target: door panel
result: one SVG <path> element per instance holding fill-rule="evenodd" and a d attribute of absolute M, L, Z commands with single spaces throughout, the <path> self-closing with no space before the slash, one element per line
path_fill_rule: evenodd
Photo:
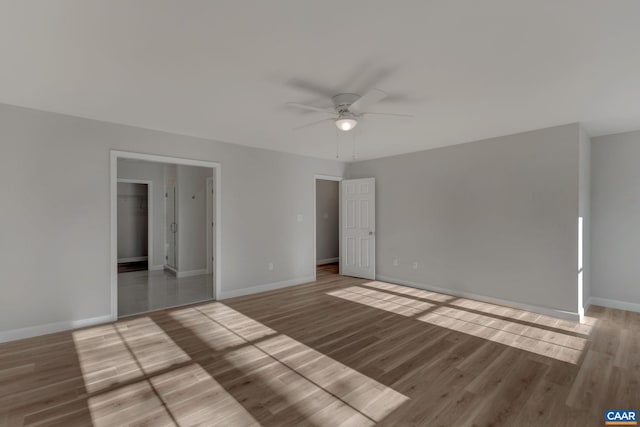
<path fill-rule="evenodd" d="M 343 223 L 342 221 L 341 238 L 343 248 L 341 256 L 341 274 L 375 280 L 375 178 L 366 178 L 366 179 L 342 180 L 341 204 Z"/>
<path fill-rule="evenodd" d="M 370 227 L 369 211 L 370 205 L 368 200 L 361 200 L 360 203 L 360 226 L 363 228 L 369 229 Z"/>

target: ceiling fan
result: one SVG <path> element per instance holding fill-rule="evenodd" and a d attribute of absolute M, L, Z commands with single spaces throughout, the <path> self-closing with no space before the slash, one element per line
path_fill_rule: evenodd
<path fill-rule="evenodd" d="M 372 115 L 407 117 L 413 117 L 410 115 L 402 114 L 384 113 L 368 112 L 367 109 L 371 106 L 387 97 L 386 93 L 378 89 L 372 89 L 361 96 L 353 93 L 344 93 L 338 94 L 332 97 L 333 107 L 322 108 L 298 103 L 290 102 L 285 105 L 327 114 L 335 117 L 320 120 L 295 128 L 299 129 L 311 126 L 327 121 L 333 121 L 338 129 L 346 132 L 354 129 L 357 125 L 360 118 Z"/>

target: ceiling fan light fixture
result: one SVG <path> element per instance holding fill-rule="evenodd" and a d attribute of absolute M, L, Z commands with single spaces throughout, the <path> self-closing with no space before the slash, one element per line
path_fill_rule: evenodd
<path fill-rule="evenodd" d="M 338 118 L 335 122 L 337 128 L 342 131 L 349 131 L 356 127 L 358 121 L 352 118 Z"/>

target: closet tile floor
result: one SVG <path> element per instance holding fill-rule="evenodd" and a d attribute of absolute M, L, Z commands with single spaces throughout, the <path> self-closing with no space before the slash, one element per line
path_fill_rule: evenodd
<path fill-rule="evenodd" d="M 210 274 L 177 279 L 174 275 L 164 271 L 139 271 L 118 274 L 118 313 L 119 317 L 208 300 L 213 299 L 213 278 Z"/>

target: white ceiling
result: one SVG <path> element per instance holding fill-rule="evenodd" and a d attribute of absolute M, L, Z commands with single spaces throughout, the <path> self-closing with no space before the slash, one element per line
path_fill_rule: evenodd
<path fill-rule="evenodd" d="M 342 160 L 351 161 L 353 135 L 359 159 L 386 156 L 577 121 L 583 122 L 591 136 L 640 129 L 640 0 L 534 0 L 346 1 L 132 0 L 0 0 L 0 102 L 45 110 L 325 158 L 334 158 L 339 142 Z M 415 114 L 415 119 L 381 118 L 362 122 L 353 133 L 337 134 L 331 122 L 297 131 L 291 129 L 322 117 L 283 106 L 288 101 L 330 106 L 329 94 L 361 91 L 375 86 L 391 94 L 391 99 L 376 106 L 375 111 Z"/>

